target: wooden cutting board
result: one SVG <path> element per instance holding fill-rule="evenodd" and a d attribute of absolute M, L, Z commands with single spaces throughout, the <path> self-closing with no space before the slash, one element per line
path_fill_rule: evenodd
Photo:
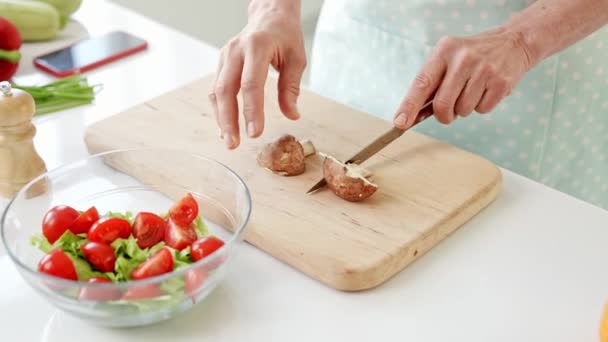
<path fill-rule="evenodd" d="M 256 154 L 262 144 L 281 134 L 290 133 L 301 139 L 310 138 L 320 151 L 344 160 L 391 127 L 390 123 L 306 91 L 301 94 L 299 107 L 303 117 L 296 122 L 284 119 L 276 103 L 276 80 L 271 78 L 267 83 L 265 103 L 267 119 L 264 136 L 254 140 L 244 137 L 240 149 L 227 151 L 218 136 L 218 130 L 212 110 L 207 99 L 212 75 L 176 90 L 141 104 L 89 127 L 85 139 L 90 152 L 95 153 L 115 149 L 138 147 L 170 147 L 204 155 L 221 161 L 237 172 L 244 180 L 252 193 L 253 213 L 245 235 L 247 241 L 280 260 L 331 287 L 347 291 L 368 289 L 381 284 L 436 245 L 494 200 L 501 187 L 502 177 L 497 167 L 485 159 L 412 131 L 408 132 L 364 164 L 375 176 L 371 179 L 380 186 L 378 192 L 364 202 L 352 203 L 342 200 L 326 189 L 311 195 L 305 193 L 321 176 L 321 156 L 307 157 L 307 173 L 296 177 L 284 177 L 272 174 L 256 165 Z M 187 182 L 182 173 L 177 179 Z M 172 179 L 171 175 L 164 174 L 163 179 Z"/>

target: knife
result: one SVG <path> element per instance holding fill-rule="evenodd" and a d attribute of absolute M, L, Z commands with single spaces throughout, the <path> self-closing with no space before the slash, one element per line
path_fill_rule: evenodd
<path fill-rule="evenodd" d="M 373 141 L 345 162 L 345 164 L 360 164 L 367 160 L 402 135 L 408 130 L 429 117 L 433 115 L 433 111 L 423 111 L 433 103 L 433 100 L 431 100 L 425 104 L 424 104 L 413 125 L 407 129 L 403 130 L 394 127 Z M 307 193 L 311 193 L 325 186 L 326 182 L 324 178 L 307 191 Z"/>

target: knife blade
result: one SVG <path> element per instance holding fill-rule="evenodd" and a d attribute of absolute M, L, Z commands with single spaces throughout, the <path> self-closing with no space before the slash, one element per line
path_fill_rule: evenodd
<path fill-rule="evenodd" d="M 411 128 L 433 115 L 432 111 L 423 112 L 423 110 L 432 104 L 433 100 L 430 101 L 423 105 L 423 106 L 413 125 L 407 129 L 403 130 L 393 127 L 388 131 L 377 138 L 354 155 L 345 162 L 345 164 L 361 164 L 398 138 Z M 311 193 L 325 186 L 327 181 L 323 178 L 307 191 L 307 193 Z"/>

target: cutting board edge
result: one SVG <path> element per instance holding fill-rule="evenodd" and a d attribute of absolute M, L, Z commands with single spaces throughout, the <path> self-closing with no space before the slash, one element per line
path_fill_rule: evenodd
<path fill-rule="evenodd" d="M 408 266 L 423 256 L 441 243 L 494 202 L 502 190 L 503 178 L 499 168 L 487 160 L 495 171 L 495 178 L 473 198 L 466 202 L 452 215 L 445 220 L 437 223 L 435 228 L 429 231 L 425 237 L 401 248 L 401 255 L 386 255 L 387 262 L 370 262 L 368 266 L 355 269 L 349 266 L 340 267 L 343 271 L 333 273 L 336 277 L 318 277 L 317 273 L 313 277 L 326 285 L 341 291 L 352 292 L 369 290 L 382 285 L 398 274 Z M 296 264 L 287 263 L 301 271 L 303 269 Z M 382 276 L 369 276 L 375 272 L 379 272 Z M 376 279 L 372 282 L 363 281 L 360 279 Z M 378 265 L 386 265 L 379 269 Z"/>

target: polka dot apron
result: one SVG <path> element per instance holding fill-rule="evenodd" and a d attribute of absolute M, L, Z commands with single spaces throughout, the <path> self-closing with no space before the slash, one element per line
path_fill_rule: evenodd
<path fill-rule="evenodd" d="M 526 75 L 512 92 L 492 113 L 485 115 L 475 114 L 446 126 L 431 118 L 417 126 L 415 130 L 490 159 L 498 165 L 608 210 L 608 28 L 604 28 L 560 53 L 545 60 Z M 437 41 L 444 35 L 470 35 L 496 26 L 505 21 L 514 13 L 528 6 L 532 1 L 513 0 L 326 0 L 318 23 L 311 61 L 310 88 L 318 93 L 385 119 L 392 120 L 394 113 L 412 81 Z"/>

